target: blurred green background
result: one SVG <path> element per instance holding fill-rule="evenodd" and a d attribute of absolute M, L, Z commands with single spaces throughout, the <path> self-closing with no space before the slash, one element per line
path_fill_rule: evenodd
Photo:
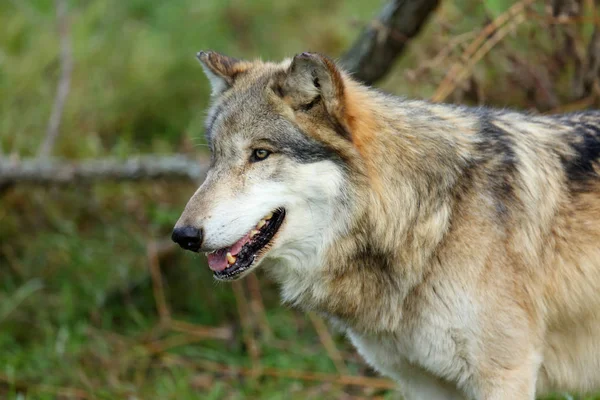
<path fill-rule="evenodd" d="M 280 306 L 276 287 L 261 274 L 236 285 L 214 283 L 202 257 L 191 255 L 167 245 L 170 232 L 196 184 L 158 180 L 146 183 L 105 183 L 50 187 L 18 185 L 0 188 L 0 397 L 14 399 L 94 398 L 101 399 L 210 399 L 399 398 L 384 379 L 377 378 L 342 337 L 324 327 L 321 320 Z M 202 126 L 209 95 L 208 83 L 194 57 L 197 50 L 216 50 L 232 56 L 278 60 L 309 49 L 339 58 L 363 29 L 375 18 L 385 2 L 357 0 L 230 0 L 74 0 L 67 3 L 74 69 L 53 156 L 73 160 L 107 157 L 125 158 L 143 154 L 196 154 L 204 151 Z M 582 94 L 574 89 L 594 25 L 594 1 L 581 1 L 578 19 L 560 23 L 547 12 L 550 2 L 538 1 L 518 18 L 504 36 L 474 62 L 466 77 L 458 82 L 445 101 L 552 112 L 597 106 L 597 88 Z M 0 158 L 34 158 L 44 139 L 60 73 L 59 40 L 54 0 L 1 0 L 0 5 Z M 468 55 L 469 47 L 489 24 L 516 3 L 508 0 L 459 0 L 442 2 L 418 37 L 412 40 L 390 74 L 377 86 L 395 94 L 426 99 L 434 95 L 451 67 Z M 347 384 L 340 375 L 366 376 L 368 380 Z M 159 280 L 148 272 L 162 270 Z"/>

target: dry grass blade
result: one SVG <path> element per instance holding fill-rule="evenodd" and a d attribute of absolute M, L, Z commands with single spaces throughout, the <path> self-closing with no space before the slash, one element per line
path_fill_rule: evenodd
<path fill-rule="evenodd" d="M 238 311 L 243 328 L 244 341 L 250 356 L 252 365 L 253 376 L 259 376 L 261 370 L 260 353 L 258 345 L 253 335 L 252 322 L 250 318 L 250 312 L 247 301 L 245 297 L 242 285 L 240 281 L 235 281 L 232 285 L 233 290 L 236 300 Z"/>
<path fill-rule="evenodd" d="M 174 331 L 189 334 L 200 338 L 209 339 L 230 340 L 233 336 L 232 328 L 226 327 L 215 327 L 198 325 L 189 323 L 182 321 L 172 320 L 169 327 Z"/>
<path fill-rule="evenodd" d="M 148 352 L 152 354 L 156 354 L 163 353 L 172 348 L 178 347 L 199 342 L 206 339 L 206 337 L 204 337 L 192 334 L 181 334 L 179 335 L 171 336 L 164 339 L 157 340 L 143 345 Z"/>
<path fill-rule="evenodd" d="M 0 325 L 23 303 L 36 292 L 40 291 L 43 287 L 43 281 L 38 278 L 33 278 L 24 283 L 16 290 L 14 292 L 11 297 L 4 299 L 0 307 Z"/>
<path fill-rule="evenodd" d="M 448 95 L 452 93 L 458 84 L 468 77 L 476 63 L 486 54 L 515 27 L 526 19 L 523 14 L 527 6 L 533 3 L 536 0 L 522 0 L 510 8 L 504 13 L 498 16 L 495 20 L 488 24 L 465 50 L 461 56 L 461 61 L 454 64 L 448 72 L 432 97 L 430 101 L 437 102 L 444 101 Z"/>
<path fill-rule="evenodd" d="M 329 357 L 331 359 L 340 375 L 348 375 L 349 372 L 344 362 L 344 360 L 341 354 L 337 348 L 333 339 L 330 334 L 326 325 L 322 319 L 317 315 L 309 311 L 308 315 L 319 337 L 319 338 Z"/>
<path fill-rule="evenodd" d="M 52 111 L 49 121 L 44 142 L 39 150 L 38 157 L 48 157 L 51 152 L 58 135 L 65 104 L 70 89 L 73 64 L 69 21 L 68 20 L 68 8 L 66 0 L 56 0 L 56 9 L 60 40 L 60 76 L 56 94 Z"/>

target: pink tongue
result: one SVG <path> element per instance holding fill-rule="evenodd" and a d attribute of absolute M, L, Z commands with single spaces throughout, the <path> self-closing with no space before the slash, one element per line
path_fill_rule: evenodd
<path fill-rule="evenodd" d="M 222 249 L 207 255 L 209 268 L 214 271 L 221 271 L 227 268 L 228 265 L 226 257 L 227 249 Z"/>
<path fill-rule="evenodd" d="M 245 244 L 250 241 L 249 233 L 248 233 L 231 247 L 229 251 L 233 256 L 236 256 L 241 250 L 244 244 Z"/>
<path fill-rule="evenodd" d="M 229 265 L 227 261 L 227 253 L 229 252 L 235 257 L 240 251 L 245 243 L 247 243 L 250 239 L 248 234 L 242 238 L 235 243 L 229 248 L 224 248 L 216 251 L 207 255 L 209 268 L 214 271 L 222 271 L 228 267 Z"/>

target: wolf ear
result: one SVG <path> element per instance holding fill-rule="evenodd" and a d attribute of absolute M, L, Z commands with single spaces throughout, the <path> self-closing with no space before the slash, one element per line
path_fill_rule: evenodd
<path fill-rule="evenodd" d="M 205 73 L 211 83 L 212 91 L 212 96 L 217 96 L 232 86 L 237 76 L 250 68 L 250 63 L 210 51 L 199 51 L 196 56 L 200 62 Z"/>
<path fill-rule="evenodd" d="M 341 73 L 333 61 L 324 56 L 314 53 L 305 53 L 297 54 L 293 59 L 289 67 L 283 88 L 283 93 L 291 99 L 292 103 L 292 107 L 301 108 L 309 106 L 315 102 L 322 100 L 329 114 L 338 119 L 343 118 L 344 94 L 344 82 Z"/>

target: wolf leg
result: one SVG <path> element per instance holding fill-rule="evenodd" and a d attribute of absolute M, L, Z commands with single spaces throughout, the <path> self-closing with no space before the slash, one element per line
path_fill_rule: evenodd
<path fill-rule="evenodd" d="M 481 395 L 476 397 L 477 399 L 488 400 L 503 400 L 507 399 L 516 400 L 535 400 L 535 383 L 527 383 L 520 382 L 516 383 L 508 383 L 502 386 L 499 385 L 495 387 L 485 389 Z"/>
<path fill-rule="evenodd" d="M 400 388 L 405 400 L 465 400 L 466 398 L 455 386 L 436 377 L 418 367 L 410 366 L 406 366 L 398 376 L 398 380 L 400 383 Z"/>
<path fill-rule="evenodd" d="M 479 384 L 474 387 L 472 393 L 474 399 L 491 400 L 502 400 L 506 399 L 517 400 L 535 400 L 536 396 L 536 380 L 539 366 L 531 365 L 524 365 L 520 368 L 512 370 L 505 370 L 499 371 L 495 374 L 486 375 L 486 377 L 479 380 Z"/>

